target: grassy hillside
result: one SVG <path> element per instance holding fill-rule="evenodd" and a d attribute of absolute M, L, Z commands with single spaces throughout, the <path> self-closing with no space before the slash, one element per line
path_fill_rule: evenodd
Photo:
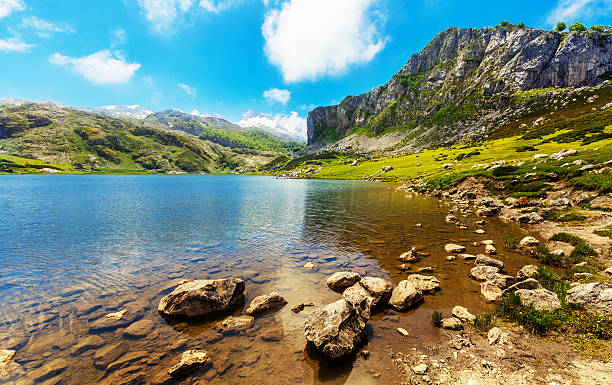
<path fill-rule="evenodd" d="M 216 143 L 226 147 L 278 152 L 287 153 L 303 148 L 303 145 L 293 141 L 285 141 L 261 130 L 244 128 L 219 118 L 209 117 L 204 118 L 188 114 L 174 110 L 169 110 L 150 115 L 148 119 L 161 123 L 174 130 L 182 131 L 199 137 L 204 140 Z"/>
<path fill-rule="evenodd" d="M 270 152 L 228 148 L 183 132 L 172 130 L 157 122 L 121 119 L 70 109 L 59 109 L 37 104 L 24 104 L 19 106 L 7 105 L 0 107 L 0 138 L 1 172 L 30 172 L 43 169 L 82 172 L 223 172 L 244 168 L 248 169 L 268 162 L 278 154 Z"/>

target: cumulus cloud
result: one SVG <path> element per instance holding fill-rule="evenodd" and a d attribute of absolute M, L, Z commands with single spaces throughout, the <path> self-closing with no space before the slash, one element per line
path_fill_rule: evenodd
<path fill-rule="evenodd" d="M 161 32 L 170 28 L 178 16 L 187 12 L 192 5 L 192 0 L 138 0 L 139 6 L 144 10 L 145 16 L 153 25 L 155 30 Z"/>
<path fill-rule="evenodd" d="M 0 51 L 9 52 L 9 51 L 20 52 L 26 52 L 30 50 L 34 45 L 25 43 L 25 42 L 18 38 L 12 37 L 13 38 L 0 39 Z"/>
<path fill-rule="evenodd" d="M 261 129 L 273 133 L 285 136 L 302 141 L 306 140 L 306 119 L 299 116 L 297 112 L 293 111 L 289 114 L 280 114 L 258 113 L 252 110 L 245 113 L 242 118 L 237 124 L 243 127 L 252 127 Z"/>
<path fill-rule="evenodd" d="M 22 11 L 25 9 L 25 5 L 22 0 L 0 0 L 0 19 L 5 17 L 9 15 L 14 12 Z"/>
<path fill-rule="evenodd" d="M 612 12 L 612 0 L 559 0 L 547 17 L 547 22 L 551 25 L 561 21 L 571 23 L 580 19 L 591 19 L 593 16 L 602 15 Z"/>
<path fill-rule="evenodd" d="M 291 93 L 288 89 L 283 89 L 273 88 L 268 90 L 264 91 L 263 96 L 270 104 L 277 102 L 283 105 L 287 104 L 291 97 Z"/>
<path fill-rule="evenodd" d="M 103 50 L 87 56 L 81 57 L 70 57 L 57 53 L 53 54 L 49 59 L 50 63 L 67 67 L 93 83 L 102 84 L 115 84 L 127 82 L 141 66 L 141 63 L 129 63 L 122 57 L 116 53 L 113 53 L 109 50 Z"/>
<path fill-rule="evenodd" d="M 286 0 L 277 8 L 273 8 L 266 14 L 262 32 L 265 42 L 264 50 L 270 62 L 279 67 L 286 82 L 294 82 L 304 80 L 314 80 L 325 75 L 336 75 L 345 72 L 350 65 L 368 62 L 384 48 L 387 38 L 382 35 L 383 18 L 381 13 L 372 9 L 379 0 Z"/>
<path fill-rule="evenodd" d="M 29 28 L 36 30 L 38 35 L 46 38 L 51 37 L 53 33 L 63 33 L 72 34 L 77 33 L 72 27 L 65 23 L 59 24 L 53 23 L 38 17 L 33 16 L 23 19 L 22 23 L 22 27 Z"/>
<path fill-rule="evenodd" d="M 197 95 L 197 89 L 186 84 L 180 83 L 178 83 L 177 86 L 186 92 L 189 96 L 194 97 L 198 96 Z"/>

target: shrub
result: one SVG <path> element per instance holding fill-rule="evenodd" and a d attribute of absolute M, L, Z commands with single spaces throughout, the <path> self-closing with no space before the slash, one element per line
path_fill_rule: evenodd
<path fill-rule="evenodd" d="M 494 325 L 494 321 L 493 314 L 488 312 L 481 315 L 476 316 L 473 322 L 473 325 L 474 329 L 480 332 L 488 332 Z"/>
<path fill-rule="evenodd" d="M 578 22 L 576 22 L 569 27 L 569 30 L 573 32 L 576 31 L 586 31 L 587 29 L 585 25 Z"/>
<path fill-rule="evenodd" d="M 505 20 L 501 21 L 501 26 L 503 27 L 507 27 L 509 26 L 509 22 L 508 20 Z"/>
<path fill-rule="evenodd" d="M 517 27 L 520 28 L 525 28 L 525 23 L 523 22 L 521 22 L 517 24 Z"/>
<path fill-rule="evenodd" d="M 505 234 L 504 237 L 504 243 L 507 249 L 516 249 L 519 243 L 519 239 L 516 237 L 511 235 Z"/>
<path fill-rule="evenodd" d="M 590 30 L 602 32 L 606 31 L 603 25 L 594 25 L 590 27 Z"/>
<path fill-rule="evenodd" d="M 434 326 L 439 327 L 441 326 L 442 316 L 442 312 L 435 310 L 432 314 L 432 323 Z"/>
<path fill-rule="evenodd" d="M 568 259 L 570 263 L 577 263 L 581 262 L 588 257 L 596 257 L 597 254 L 594 248 L 589 245 L 585 243 L 580 243 L 575 246 L 575 248 L 570 255 Z"/>
<path fill-rule="evenodd" d="M 584 240 L 581 238 L 564 232 L 560 232 L 553 235 L 550 239 L 554 241 L 558 241 L 573 244 L 571 245 L 576 245 L 580 243 L 584 243 Z"/>
<path fill-rule="evenodd" d="M 560 32 L 566 29 L 566 24 L 564 22 L 560 22 L 556 24 L 555 30 Z"/>

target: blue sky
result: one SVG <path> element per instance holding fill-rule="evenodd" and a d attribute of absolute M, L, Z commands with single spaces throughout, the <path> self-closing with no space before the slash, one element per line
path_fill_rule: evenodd
<path fill-rule="evenodd" d="M 70 106 L 93 107 L 104 105 L 140 105 L 155 111 L 174 107 L 187 112 L 222 115 L 232 121 L 255 125 L 268 125 L 292 133 L 304 133 L 306 113 L 315 106 L 337 103 L 347 95 L 362 93 L 387 82 L 405 63 L 412 53 L 418 52 L 439 32 L 449 27 L 490 27 L 505 19 L 515 23 L 522 21 L 530 27 L 550 29 L 560 19 L 569 24 L 577 20 L 587 24 L 612 24 L 612 0 L 490 1 L 392 0 L 4 0 L 0 1 L 0 96 L 36 100 L 48 98 Z"/>

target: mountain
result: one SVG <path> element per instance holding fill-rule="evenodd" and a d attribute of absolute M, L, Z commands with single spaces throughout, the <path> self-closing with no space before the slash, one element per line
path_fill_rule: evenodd
<path fill-rule="evenodd" d="M 452 143 L 464 138 L 479 139 L 506 129 L 519 120 L 526 125 L 534 122 L 526 118 L 545 115 L 552 109 L 566 108 L 570 118 L 572 105 L 583 106 L 584 100 L 573 95 L 583 89 L 599 86 L 612 78 L 612 27 L 606 27 L 601 31 L 591 30 L 566 33 L 533 29 L 510 25 L 476 29 L 450 28 L 436 36 L 420 53 L 413 55 L 404 67 L 386 84 L 360 96 L 348 96 L 339 105 L 317 108 L 309 113 L 307 122 L 308 144 L 314 148 L 324 146 L 357 151 L 386 150 L 401 151 Z M 605 104 L 603 96 L 596 102 Z"/>
<path fill-rule="evenodd" d="M 164 125 L 173 130 L 182 131 L 201 138 L 227 147 L 266 151 L 290 152 L 303 147 L 300 143 L 285 140 L 260 129 L 240 126 L 230 122 L 224 119 L 212 116 L 202 116 L 189 114 L 176 110 L 167 110 L 150 115 L 147 119 Z"/>
<path fill-rule="evenodd" d="M 280 114 L 276 115 L 267 113 L 258 113 L 251 110 L 246 112 L 238 123 L 243 127 L 251 127 L 265 131 L 281 139 L 301 143 L 305 142 L 303 135 L 305 124 L 304 120 L 295 111 L 288 115 Z"/>
<path fill-rule="evenodd" d="M 144 119 L 148 116 L 154 112 L 138 105 L 109 105 L 95 108 L 87 109 L 83 109 L 86 111 L 102 114 L 115 117 L 126 118 Z"/>
<path fill-rule="evenodd" d="M 142 120 L 118 118 L 67 107 L 59 108 L 53 104 L 23 103 L 18 105 L 12 104 L 0 105 L 0 172 L 31 172 L 41 168 L 48 170 L 67 171 L 144 172 L 148 171 L 167 172 L 217 172 L 256 169 L 286 152 L 284 151 L 245 150 L 222 145 L 181 131 L 172 129 L 156 121 L 149 119 Z"/>

